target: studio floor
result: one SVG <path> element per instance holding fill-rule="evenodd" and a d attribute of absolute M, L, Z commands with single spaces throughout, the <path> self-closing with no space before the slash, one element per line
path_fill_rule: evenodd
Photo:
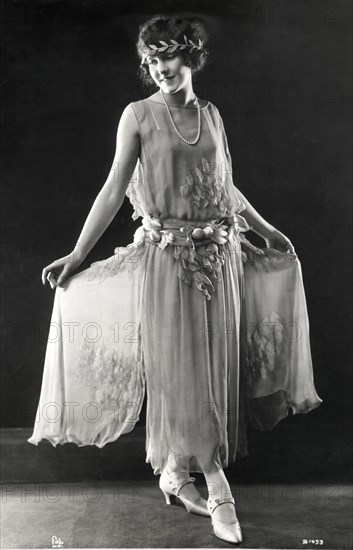
<path fill-rule="evenodd" d="M 180 500 L 168 507 L 158 486 L 158 475 L 151 481 L 65 483 L 8 483 L 2 485 L 1 514 L 1 548 L 51 548 L 60 539 L 63 548 L 228 548 L 235 547 L 213 536 L 210 518 L 198 516 L 187 512 Z M 232 492 L 237 502 L 237 510 L 243 533 L 242 548 L 291 549 L 314 548 L 337 549 L 352 549 L 351 513 L 351 488 L 343 485 L 253 484 L 232 484 Z M 196 485 L 203 497 L 207 488 L 197 473 Z"/>
<path fill-rule="evenodd" d="M 353 548 L 351 467 L 352 463 L 351 441 L 346 435 L 352 432 L 349 425 L 338 429 L 326 422 L 324 431 L 321 418 L 314 412 L 310 415 L 299 415 L 283 420 L 274 430 L 267 432 L 249 431 L 249 447 L 250 455 L 224 468 L 237 504 L 237 512 L 243 534 L 243 542 L 237 547 L 214 537 L 210 518 L 188 513 L 180 500 L 168 507 L 158 484 L 159 476 L 154 475 L 151 465 L 145 462 L 146 431 L 143 424 L 101 449 L 90 446 L 78 447 L 71 443 L 54 447 L 45 439 L 37 446 L 27 443 L 31 428 L 0 429 L 1 524 L 0 549 L 49 548 L 213 548 L 291 549 L 311 549 L 315 548 L 344 550 Z M 192 473 L 202 497 L 207 498 L 207 488 L 203 474 Z"/>

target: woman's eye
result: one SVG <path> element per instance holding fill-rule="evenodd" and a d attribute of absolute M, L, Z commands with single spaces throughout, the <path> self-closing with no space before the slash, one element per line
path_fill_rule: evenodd
<path fill-rule="evenodd" d="M 175 58 L 176 54 L 174 53 L 170 54 L 166 54 L 164 57 L 164 59 L 171 59 Z M 147 62 L 149 64 L 154 64 L 158 61 L 156 59 L 152 59 Z"/>

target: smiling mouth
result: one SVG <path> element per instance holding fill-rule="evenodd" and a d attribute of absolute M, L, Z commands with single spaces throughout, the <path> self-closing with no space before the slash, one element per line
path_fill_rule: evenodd
<path fill-rule="evenodd" d="M 168 81 L 174 78 L 175 77 L 165 77 L 162 81 L 162 82 L 167 81 Z"/>

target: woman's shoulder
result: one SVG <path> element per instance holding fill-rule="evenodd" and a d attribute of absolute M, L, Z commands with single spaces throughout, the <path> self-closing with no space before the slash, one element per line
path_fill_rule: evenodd
<path fill-rule="evenodd" d="M 216 105 L 210 101 L 208 101 L 209 106 L 216 112 L 219 114 L 219 111 Z"/>
<path fill-rule="evenodd" d="M 199 104 L 201 108 L 204 108 L 210 106 L 212 107 L 213 105 L 209 100 L 198 98 Z"/>

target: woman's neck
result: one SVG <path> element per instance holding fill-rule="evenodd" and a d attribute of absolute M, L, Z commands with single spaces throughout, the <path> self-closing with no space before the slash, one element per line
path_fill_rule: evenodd
<path fill-rule="evenodd" d="M 195 94 L 192 89 L 188 90 L 186 93 L 182 90 L 179 91 L 173 94 L 169 94 L 165 92 L 163 92 L 160 88 L 159 92 L 162 102 L 163 100 L 163 95 L 167 104 L 172 106 L 189 107 L 195 107 L 196 105 L 195 98 Z"/>

